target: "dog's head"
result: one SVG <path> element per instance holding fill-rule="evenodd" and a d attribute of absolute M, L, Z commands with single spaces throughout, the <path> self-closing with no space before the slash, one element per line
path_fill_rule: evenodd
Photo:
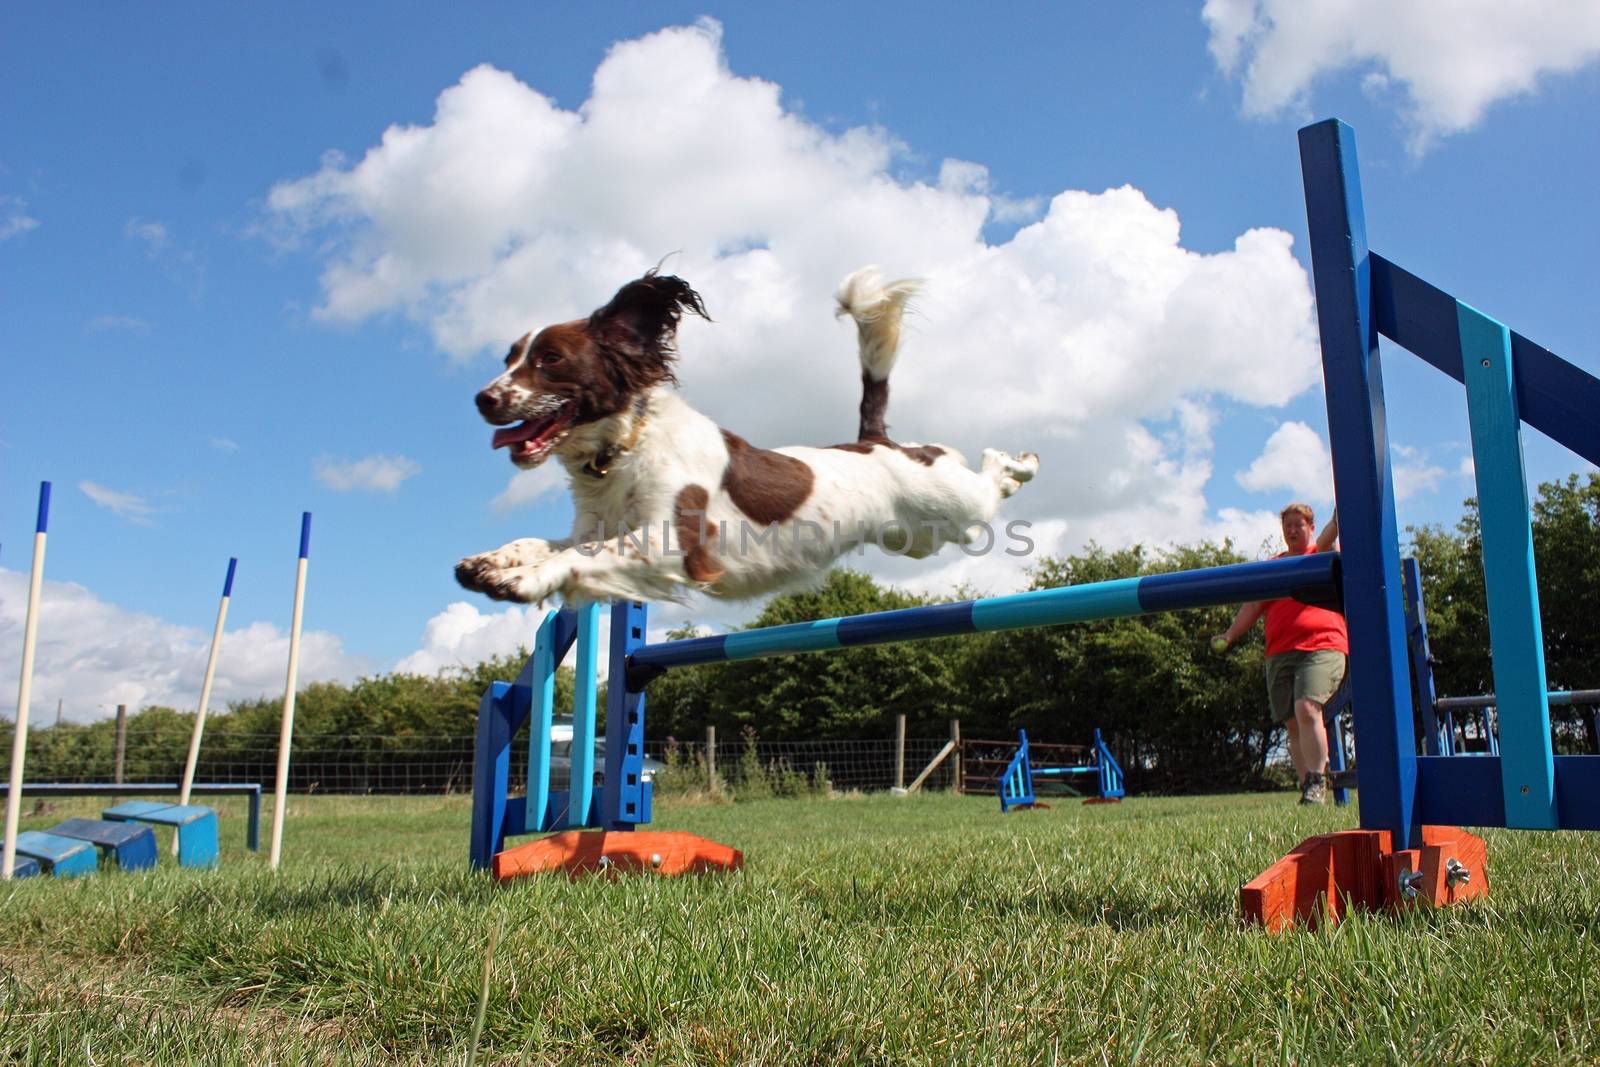
<path fill-rule="evenodd" d="M 698 294 L 680 278 L 651 271 L 622 287 L 608 303 L 585 319 L 549 326 L 515 341 L 506 358 L 506 370 L 476 395 L 476 405 L 484 420 L 498 427 L 492 442 L 493 448 L 509 447 L 512 462 L 521 468 L 535 468 L 555 452 L 575 429 L 625 410 L 640 393 L 662 382 L 676 382 L 671 366 L 678 323 L 686 311 L 710 320 Z"/>

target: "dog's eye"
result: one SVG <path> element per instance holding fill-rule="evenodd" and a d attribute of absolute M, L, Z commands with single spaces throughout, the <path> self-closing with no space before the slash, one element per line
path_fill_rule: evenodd
<path fill-rule="evenodd" d="M 540 365 L 550 365 L 560 363 L 564 356 L 558 351 L 551 350 L 547 352 L 540 357 L 539 361 Z"/>

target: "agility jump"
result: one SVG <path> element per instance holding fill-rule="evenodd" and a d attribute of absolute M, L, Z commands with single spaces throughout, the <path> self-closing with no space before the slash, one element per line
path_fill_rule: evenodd
<path fill-rule="evenodd" d="M 650 820 L 651 784 L 642 779 L 645 689 L 649 682 L 674 667 L 834 650 L 855 646 L 1087 621 L 1290 596 L 1325 605 L 1337 603 L 1339 554 L 1322 554 L 1108 581 L 650 644 L 644 641 L 647 608 L 638 601 L 612 604 L 606 764 L 598 798 L 591 795 L 589 774 L 580 774 L 578 751 L 593 749 L 595 704 L 592 651 L 598 641 L 598 607 L 551 612 L 539 629 L 533 653 L 515 684 L 495 683 L 481 701 L 477 732 L 471 862 L 505 876 L 556 867 L 572 870 L 626 862 L 617 857 L 625 847 L 668 874 L 677 865 L 698 869 L 734 862 L 723 847 L 705 843 L 705 853 L 683 853 L 684 841 L 656 847 L 616 836 Z M 576 641 L 579 650 L 571 786 L 566 793 L 551 790 L 548 772 L 555 668 Z M 529 777 L 527 797 L 508 796 L 511 735 L 529 722 Z M 604 846 L 572 834 L 504 854 L 505 837 L 521 833 L 596 827 L 614 839 Z"/>

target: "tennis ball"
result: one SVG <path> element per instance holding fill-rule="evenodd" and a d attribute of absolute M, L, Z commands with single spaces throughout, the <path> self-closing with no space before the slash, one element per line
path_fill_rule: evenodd
<path fill-rule="evenodd" d="M 1213 652 L 1219 654 L 1224 653 L 1229 647 L 1226 639 L 1221 636 L 1216 636 L 1211 639 L 1210 646 Z"/>

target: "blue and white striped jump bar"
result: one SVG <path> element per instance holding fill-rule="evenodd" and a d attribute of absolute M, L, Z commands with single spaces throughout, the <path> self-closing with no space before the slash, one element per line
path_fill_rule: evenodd
<path fill-rule="evenodd" d="M 1339 601 L 1339 554 L 1333 552 L 1033 591 L 1008 595 L 830 619 L 647 645 L 629 656 L 628 667 L 654 669 L 836 649 L 844 647 L 1096 620 L 1296 596 L 1316 603 L 1331 604 Z"/>

